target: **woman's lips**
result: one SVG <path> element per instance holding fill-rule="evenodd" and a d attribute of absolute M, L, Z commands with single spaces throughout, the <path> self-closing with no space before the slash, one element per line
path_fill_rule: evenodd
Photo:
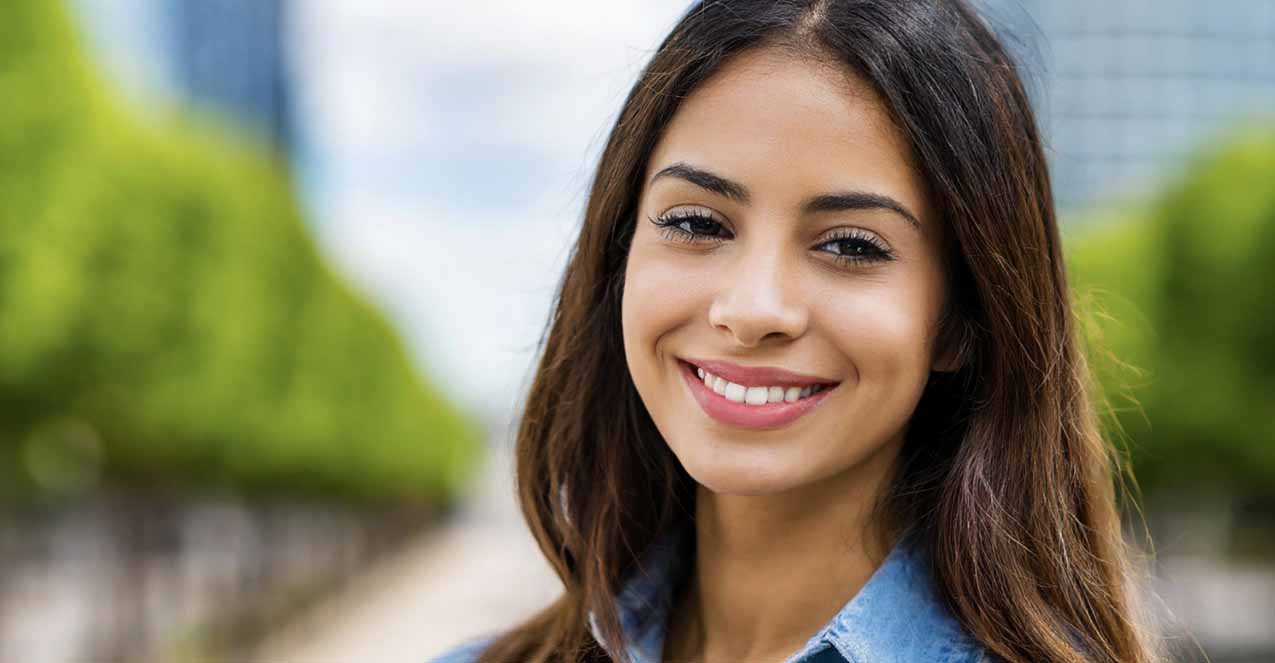
<path fill-rule="evenodd" d="M 692 358 L 687 358 L 683 361 L 712 374 L 742 385 L 791 386 L 805 386 L 815 384 L 834 386 L 838 381 L 791 371 L 777 367 L 755 367 L 743 366 L 723 361 Z"/>
<path fill-rule="evenodd" d="M 710 389 L 697 375 L 695 366 L 684 361 L 678 360 L 679 367 L 692 396 L 708 416 L 723 424 L 753 429 L 770 429 L 782 427 L 789 424 L 811 411 L 826 399 L 836 388 L 827 388 L 802 399 L 792 402 L 781 402 L 752 405 L 732 401 Z"/>

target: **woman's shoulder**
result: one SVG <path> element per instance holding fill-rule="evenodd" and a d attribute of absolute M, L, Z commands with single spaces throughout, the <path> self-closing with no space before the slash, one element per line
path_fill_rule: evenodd
<path fill-rule="evenodd" d="M 463 643 L 426 662 L 427 663 L 471 663 L 495 640 L 495 636 L 483 636 Z"/>

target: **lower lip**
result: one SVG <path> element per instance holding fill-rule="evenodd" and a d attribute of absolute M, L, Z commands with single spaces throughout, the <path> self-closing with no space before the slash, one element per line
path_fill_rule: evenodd
<path fill-rule="evenodd" d="M 685 362 L 678 360 L 682 373 L 693 396 L 705 413 L 718 422 L 729 425 L 753 429 L 769 429 L 782 427 L 793 422 L 814 409 L 833 391 L 835 387 L 827 387 L 812 396 L 793 402 L 780 402 L 755 405 L 734 402 L 710 389 L 698 376 L 696 367 Z"/>

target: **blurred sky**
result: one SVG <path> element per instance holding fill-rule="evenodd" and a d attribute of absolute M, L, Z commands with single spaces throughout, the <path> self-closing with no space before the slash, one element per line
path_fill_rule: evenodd
<path fill-rule="evenodd" d="M 292 3 L 291 38 L 299 129 L 307 143 L 307 188 L 318 207 L 321 240 L 348 273 L 374 294 L 409 334 L 425 365 L 460 398 L 495 417 L 510 413 L 526 379 L 553 292 L 580 221 L 583 199 L 607 129 L 642 65 L 688 4 L 679 0 L 526 2 L 468 1 L 460 12 L 440 3 L 393 0 L 312 0 Z"/>
<path fill-rule="evenodd" d="M 297 136 L 294 155 L 311 224 L 328 256 L 393 318 L 428 375 L 459 402 L 499 422 L 512 412 L 525 385 L 554 290 L 579 224 L 591 171 L 616 112 L 643 64 L 689 3 L 682 0 L 640 0 L 441 3 L 415 0 L 293 0 L 285 3 L 288 53 Z M 175 93 L 173 64 L 156 55 L 168 50 L 161 18 L 172 0 L 74 0 L 108 66 L 135 99 L 161 104 Z"/>

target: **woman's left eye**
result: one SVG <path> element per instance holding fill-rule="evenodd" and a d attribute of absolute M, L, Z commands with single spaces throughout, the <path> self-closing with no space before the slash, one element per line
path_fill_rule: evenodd
<path fill-rule="evenodd" d="M 834 246 L 836 251 L 826 251 L 834 255 L 838 263 L 849 264 L 856 264 L 888 261 L 894 258 L 893 253 L 883 244 L 873 236 L 857 229 L 850 229 L 842 234 L 825 241 L 821 246 Z"/>

